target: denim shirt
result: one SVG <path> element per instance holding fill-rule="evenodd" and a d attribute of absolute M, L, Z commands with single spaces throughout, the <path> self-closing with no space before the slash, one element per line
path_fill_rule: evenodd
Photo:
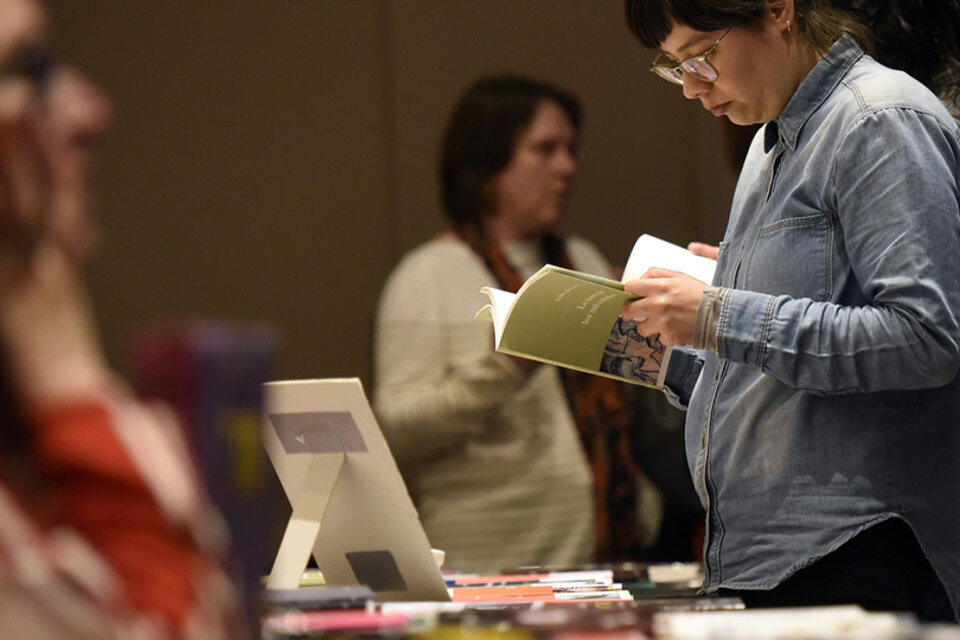
<path fill-rule="evenodd" d="M 705 548 L 706 588 L 769 589 L 877 522 L 896 516 L 908 522 L 947 590 L 956 613 L 960 596 L 960 259 L 959 142 L 957 124 L 935 96 L 907 75 L 880 66 L 844 35 L 809 73 L 778 118 L 761 129 L 754 139 L 738 183 L 714 281 L 724 291 L 717 328 L 717 352 L 674 351 L 667 374 L 668 390 L 687 405 L 686 442 L 691 474 L 708 514 Z"/>

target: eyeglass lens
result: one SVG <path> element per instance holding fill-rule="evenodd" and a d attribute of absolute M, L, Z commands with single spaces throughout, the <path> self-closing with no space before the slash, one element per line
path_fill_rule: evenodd
<path fill-rule="evenodd" d="M 715 68 L 706 60 L 705 56 L 697 56 L 699 57 L 688 59 L 679 65 L 684 74 L 690 75 L 700 80 L 708 82 L 713 82 L 717 80 L 718 74 Z"/>

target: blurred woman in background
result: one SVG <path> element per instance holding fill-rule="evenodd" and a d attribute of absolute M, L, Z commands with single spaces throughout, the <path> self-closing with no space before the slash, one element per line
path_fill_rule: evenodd
<path fill-rule="evenodd" d="M 578 170 L 577 149 L 581 126 L 580 104 L 571 94 L 545 83 L 510 75 L 480 79 L 459 99 L 444 136 L 440 172 L 443 208 L 449 220 L 449 229 L 406 255 L 388 279 L 380 301 L 375 346 L 375 406 L 389 442 L 415 500 L 431 544 L 446 551 L 448 566 L 465 571 L 487 571 L 528 564 L 568 565 L 582 562 L 638 559 L 645 539 L 637 514 L 637 470 L 630 453 L 627 412 L 618 385 L 606 380 L 565 371 L 493 352 L 491 325 L 473 318 L 487 300 L 480 288 L 487 285 L 514 291 L 546 262 L 609 277 L 612 268 L 594 246 L 583 239 L 558 235 Z"/>

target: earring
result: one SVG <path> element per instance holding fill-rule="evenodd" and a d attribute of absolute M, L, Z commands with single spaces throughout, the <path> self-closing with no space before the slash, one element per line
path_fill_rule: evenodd
<path fill-rule="evenodd" d="M 788 19 L 786 24 L 788 33 L 789 32 L 791 32 L 791 21 L 792 20 Z"/>

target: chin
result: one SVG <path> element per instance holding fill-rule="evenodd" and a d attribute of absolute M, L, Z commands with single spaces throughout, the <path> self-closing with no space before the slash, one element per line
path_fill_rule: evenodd
<path fill-rule="evenodd" d="M 731 123 L 740 126 L 749 126 L 762 123 L 767 121 L 762 119 L 761 114 L 749 113 L 737 108 L 736 106 L 732 106 L 725 115 Z"/>
<path fill-rule="evenodd" d="M 566 206 L 553 210 L 549 214 L 544 216 L 544 223 L 548 230 L 551 230 L 557 227 L 566 217 Z"/>
<path fill-rule="evenodd" d="M 537 238 L 547 233 L 554 232 L 559 222 L 559 217 L 553 217 L 551 218 L 541 218 L 535 221 L 531 221 L 531 223 L 526 229 L 524 235 L 527 239 Z"/>
<path fill-rule="evenodd" d="M 727 116 L 730 122 L 736 125 L 741 126 L 749 126 L 760 123 L 754 118 L 745 118 L 741 116 L 734 114 L 728 114 Z"/>

